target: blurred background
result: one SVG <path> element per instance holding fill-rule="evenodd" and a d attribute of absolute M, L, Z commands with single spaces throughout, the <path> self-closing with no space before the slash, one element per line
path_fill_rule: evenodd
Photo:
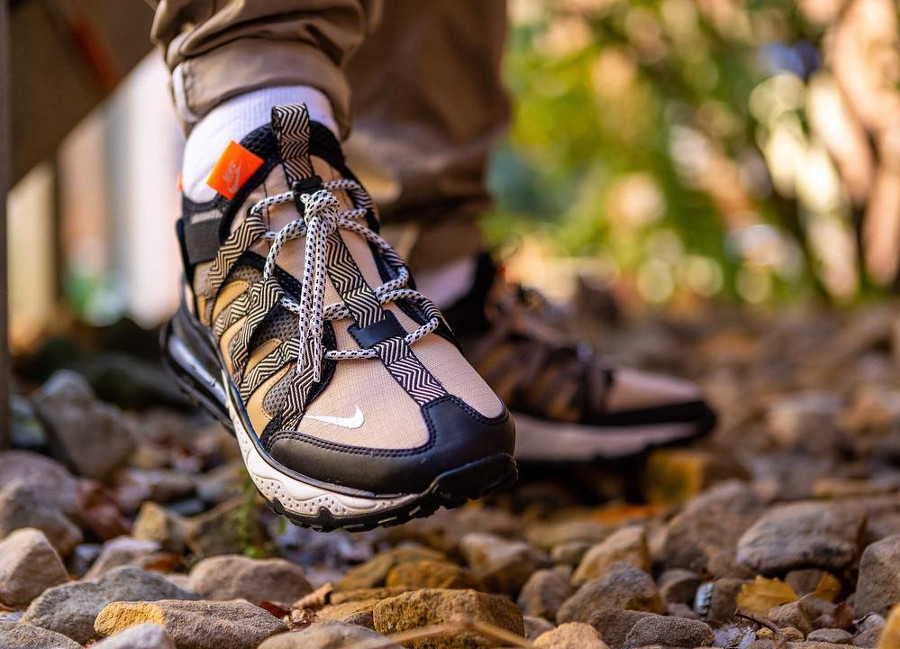
<path fill-rule="evenodd" d="M 900 38 L 896 0 L 513 0 L 505 72 L 515 103 L 513 128 L 492 159 L 490 179 L 498 204 L 484 219 L 491 239 L 505 253 L 510 273 L 561 301 L 590 292 L 609 296 L 626 312 L 696 313 L 711 304 L 746 304 L 758 309 L 809 303 L 843 305 L 891 295 L 900 287 Z M 12 346 L 21 352 L 77 321 L 104 326 L 127 316 L 146 328 L 160 323 L 176 305 L 180 269 L 172 230 L 178 211 L 176 183 L 183 141 L 169 104 L 165 69 L 145 38 L 152 15 L 143 3 L 12 1 L 14 187 L 8 198 Z M 42 111 L 27 105 L 28 92 L 56 96 Z M 58 147 L 47 128 L 67 131 Z M 36 78 L 30 69 L 54 70 Z"/>

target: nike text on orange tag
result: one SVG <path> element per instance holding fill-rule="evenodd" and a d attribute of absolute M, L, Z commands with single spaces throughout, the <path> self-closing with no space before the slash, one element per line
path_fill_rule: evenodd
<path fill-rule="evenodd" d="M 229 199 L 233 198 L 243 183 L 255 173 L 263 163 L 262 159 L 232 140 L 228 145 L 207 179 L 207 184 L 219 193 Z"/>

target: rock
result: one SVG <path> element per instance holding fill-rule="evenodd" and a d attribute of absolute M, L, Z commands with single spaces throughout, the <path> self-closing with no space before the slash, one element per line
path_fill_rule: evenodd
<path fill-rule="evenodd" d="M 769 406 L 766 413 L 768 428 L 771 435 L 781 448 L 793 450 L 801 450 L 816 454 L 824 454 L 832 452 L 838 442 L 835 420 L 841 406 L 841 398 L 834 393 L 821 391 L 808 391 L 779 397 Z"/>
<path fill-rule="evenodd" d="M 701 581 L 700 576 L 690 570 L 675 568 L 664 572 L 658 579 L 660 594 L 664 602 L 669 605 L 678 603 L 683 604 L 692 604 Z"/>
<path fill-rule="evenodd" d="M 556 619 L 556 615 L 563 602 L 573 594 L 573 589 L 568 581 L 555 570 L 542 569 L 533 573 L 522 588 L 517 601 L 518 605 L 526 616 L 536 616 L 551 620 Z"/>
<path fill-rule="evenodd" d="M 136 539 L 157 542 L 163 550 L 175 553 L 181 553 L 185 550 L 184 529 L 185 522 L 183 517 L 153 502 L 148 501 L 142 505 L 135 520 L 131 534 Z"/>
<path fill-rule="evenodd" d="M 575 621 L 589 623 L 592 615 L 600 610 L 620 608 L 657 613 L 665 613 L 666 609 L 660 597 L 656 585 L 648 574 L 627 564 L 614 564 L 613 568 L 602 577 L 588 582 L 580 587 L 573 596 L 566 600 L 560 608 L 557 615 L 557 622 L 562 623 Z"/>
<path fill-rule="evenodd" d="M 510 541 L 495 535 L 476 532 L 464 535 L 460 542 L 460 552 L 477 577 L 491 590 L 513 596 L 517 595 L 528 578 L 534 571 L 548 563 L 548 559 L 524 541 Z"/>
<path fill-rule="evenodd" d="M 420 588 L 447 588 L 484 590 L 483 586 L 471 572 L 452 563 L 426 560 L 403 563 L 393 568 L 386 578 L 385 583 L 386 587 L 393 588 L 413 589 Z"/>
<path fill-rule="evenodd" d="M 300 567 L 282 559 L 256 560 L 237 555 L 226 555 L 206 559 L 200 562 L 190 571 L 190 589 L 207 599 L 220 600 L 245 599 L 252 603 L 257 604 L 263 601 L 270 601 L 289 605 L 313 590 Z"/>
<path fill-rule="evenodd" d="M 216 505 L 242 493 L 242 486 L 246 475 L 243 463 L 238 461 L 225 464 L 199 476 L 195 480 L 197 496 L 205 503 L 209 505 Z"/>
<path fill-rule="evenodd" d="M 614 530 L 611 525 L 588 519 L 567 519 L 549 522 L 540 522 L 529 525 L 526 535 L 527 540 L 538 549 L 549 551 L 555 546 L 572 543 L 581 543 L 592 546 L 605 540 Z"/>
<path fill-rule="evenodd" d="M 543 618 L 526 615 L 523 618 L 525 630 L 525 638 L 529 641 L 533 641 L 542 634 L 555 628 L 555 625 Z"/>
<path fill-rule="evenodd" d="M 62 370 L 51 376 L 34 399 L 35 413 L 46 427 L 50 448 L 78 474 L 102 481 L 117 468 L 124 465 L 134 448 L 133 432 L 130 424 L 118 408 L 98 401 L 86 380 L 78 373 Z"/>
<path fill-rule="evenodd" d="M 115 486 L 116 498 L 123 510 L 129 513 L 136 512 L 144 502 L 166 503 L 191 497 L 195 492 L 195 485 L 193 476 L 183 471 L 159 469 L 145 470 L 130 468 L 119 471 L 116 475 Z"/>
<path fill-rule="evenodd" d="M 539 649 L 606 649 L 607 645 L 602 641 L 597 631 L 590 625 L 577 622 L 564 623 L 557 628 L 540 635 L 534 642 L 534 646 Z"/>
<path fill-rule="evenodd" d="M 387 576 L 394 567 L 406 562 L 425 560 L 440 561 L 446 560 L 446 556 L 441 553 L 421 547 L 400 547 L 377 555 L 368 561 L 349 570 L 334 589 L 341 591 L 363 589 L 384 586 Z"/>
<path fill-rule="evenodd" d="M 77 488 L 77 481 L 63 465 L 47 457 L 26 451 L 0 451 L 0 485 L 8 485 L 20 481 L 39 489 L 48 505 L 70 517 L 78 514 L 78 508 L 76 496 Z"/>
<path fill-rule="evenodd" d="M 710 626 L 700 621 L 676 617 L 654 616 L 638 620 L 627 636 L 624 645 L 624 649 L 634 649 L 651 645 L 664 645 L 668 647 L 684 647 L 689 648 L 711 646 L 714 641 L 714 635 Z"/>
<path fill-rule="evenodd" d="M 374 630 L 374 623 L 373 614 L 374 608 L 380 600 L 373 599 L 371 600 L 361 600 L 326 606 L 316 612 L 318 619 L 323 620 L 339 621 L 348 624 L 362 626 Z"/>
<path fill-rule="evenodd" d="M 737 579 L 721 579 L 716 581 L 703 584 L 698 590 L 694 610 L 705 620 L 715 623 L 727 623 L 733 620 L 736 609 L 736 599 L 742 588 L 748 581 Z"/>
<path fill-rule="evenodd" d="M 813 621 L 808 614 L 808 609 L 799 600 L 771 608 L 768 612 L 766 617 L 771 620 L 774 624 L 780 628 L 791 627 L 798 629 L 804 636 L 812 630 L 812 625 Z"/>
<path fill-rule="evenodd" d="M 844 629 L 832 628 L 824 628 L 811 631 L 806 638 L 806 642 L 817 642 L 835 644 L 853 644 L 853 635 Z"/>
<path fill-rule="evenodd" d="M 115 602 L 106 606 L 95 619 L 95 630 L 102 635 L 108 636 L 136 625 L 151 622 L 162 625 L 178 647 L 188 647 L 192 649 L 254 649 L 269 636 L 288 631 L 285 622 L 266 611 L 243 600 L 224 602 L 169 600 L 150 601 Z"/>
<path fill-rule="evenodd" d="M 696 496 L 716 483 L 731 479 L 747 480 L 749 476 L 744 469 L 727 455 L 694 448 L 686 449 L 658 449 L 650 454 L 644 474 L 644 490 L 649 501 L 655 504 L 676 504 L 685 502 Z"/>
<path fill-rule="evenodd" d="M 7 536 L 16 529 L 33 528 L 40 530 L 51 544 L 63 557 L 67 556 L 83 538 L 81 530 L 56 506 L 55 497 L 46 493 L 41 483 L 27 483 L 20 479 L 16 479 L 9 483 L 5 483 L 0 490 L 0 538 Z"/>
<path fill-rule="evenodd" d="M 604 642 L 612 649 L 619 649 L 623 646 L 628 635 L 637 622 L 648 617 L 654 617 L 655 614 L 642 611 L 634 611 L 618 609 L 609 609 L 599 611 L 590 617 L 589 622 L 599 633 Z"/>
<path fill-rule="evenodd" d="M 46 435 L 44 427 L 34 414 L 34 410 L 29 401 L 20 395 L 12 394 L 9 400 L 10 409 L 9 438 L 12 447 L 20 449 L 40 450 L 46 448 Z"/>
<path fill-rule="evenodd" d="M 155 623 L 145 623 L 131 627 L 96 644 L 91 648 L 102 649 L 177 649 L 172 639 L 163 627 Z"/>
<path fill-rule="evenodd" d="M 879 646 L 880 639 L 884 629 L 878 628 L 873 628 L 861 632 L 854 636 L 851 644 L 854 646 L 870 649 L 874 649 Z"/>
<path fill-rule="evenodd" d="M 854 603 L 855 612 L 859 615 L 875 612 L 885 617 L 892 606 L 900 600 L 900 535 L 894 535 L 867 546 L 862 555 L 859 568 L 859 576 Z"/>
<path fill-rule="evenodd" d="M 85 579 L 97 579 L 114 568 L 126 565 L 134 565 L 142 568 L 153 559 L 160 549 L 159 543 L 153 541 L 136 539 L 123 535 L 104 544 L 100 554 L 85 575 Z"/>
<path fill-rule="evenodd" d="M 749 529 L 743 534 L 738 544 L 737 559 L 739 563 L 764 574 L 773 574 L 801 568 L 818 568 L 828 570 L 840 571 L 850 566 L 858 556 L 860 540 L 865 522 L 865 513 L 860 508 L 815 502 L 806 502 L 783 505 L 770 509 Z"/>
<path fill-rule="evenodd" d="M 59 556 L 41 531 L 25 527 L 15 531 L 0 542 L 0 603 L 12 608 L 23 608 L 46 589 L 68 581 L 68 574 Z"/>
<path fill-rule="evenodd" d="M 408 592 L 381 602 L 374 609 L 375 630 L 384 635 L 389 635 L 414 629 L 427 625 L 448 623 L 462 616 L 473 620 L 487 622 L 520 636 L 524 636 L 524 622 L 521 612 L 514 603 L 504 598 L 472 590 L 425 589 Z M 439 643 L 431 640 L 410 641 L 407 646 L 414 648 L 439 647 L 443 649 L 466 649 L 474 647 L 493 646 L 496 642 L 487 642 L 481 635 L 470 632 L 462 632 L 442 637 Z"/>
<path fill-rule="evenodd" d="M 689 502 L 682 511 L 670 522 L 659 558 L 666 568 L 683 568 L 700 573 L 711 572 L 715 576 L 722 576 L 734 562 L 735 549 L 741 536 L 764 511 L 764 506 L 755 492 L 743 483 L 731 482 L 717 486 Z M 715 573 L 709 568 L 716 568 Z"/>
<path fill-rule="evenodd" d="M 793 570 L 787 573 L 784 580 L 798 595 L 803 596 L 815 592 L 824 579 L 826 580 L 837 579 L 831 574 L 826 571 L 817 569 L 801 569 L 799 570 Z M 835 581 L 838 585 L 841 582 Z"/>
<path fill-rule="evenodd" d="M 199 557 L 207 557 L 242 553 L 249 546 L 261 547 L 265 538 L 265 533 L 260 516 L 260 509 L 248 503 L 244 497 L 239 496 L 217 506 L 205 513 L 185 519 L 183 530 L 186 544 L 193 554 Z"/>
<path fill-rule="evenodd" d="M 384 640 L 384 636 L 366 628 L 327 620 L 315 622 L 303 631 L 274 635 L 263 642 L 258 649 L 337 649 L 341 647 L 349 647 L 358 644 L 363 645 Z M 383 649 L 399 649 L 398 645 L 389 645 Z"/>
<path fill-rule="evenodd" d="M 80 578 L 84 576 L 90 568 L 91 564 L 98 558 L 102 550 L 102 544 L 96 543 L 80 543 L 74 550 L 69 561 L 69 567 L 76 578 Z"/>
<path fill-rule="evenodd" d="M 594 546 L 591 544 L 578 541 L 573 542 L 562 543 L 553 547 L 550 553 L 550 559 L 555 564 L 563 564 L 575 567 L 581 562 L 585 554 Z"/>
<path fill-rule="evenodd" d="M 95 618 L 106 605 L 113 602 L 167 599 L 196 599 L 196 594 L 178 588 L 163 576 L 127 566 L 114 569 L 96 581 L 84 581 L 65 584 L 48 589 L 30 604 L 22 620 L 31 624 L 62 633 L 82 644 L 101 638 L 94 628 Z"/>
<path fill-rule="evenodd" d="M 643 527 L 637 526 L 627 526 L 615 532 L 602 542 L 592 547 L 582 559 L 572 578 L 572 583 L 577 586 L 603 575 L 611 565 L 617 562 L 624 562 L 648 573 L 650 569 L 650 557 L 647 545 L 647 538 Z"/>
<path fill-rule="evenodd" d="M 0 646 L 4 649 L 82 649 L 80 644 L 61 634 L 22 622 L 0 621 Z"/>
<path fill-rule="evenodd" d="M 389 588 L 384 587 L 380 588 L 362 589 L 348 591 L 332 591 L 329 596 L 329 604 L 341 604 L 347 602 L 351 602 L 369 600 L 380 600 L 395 597 L 410 590 L 406 588 Z"/>

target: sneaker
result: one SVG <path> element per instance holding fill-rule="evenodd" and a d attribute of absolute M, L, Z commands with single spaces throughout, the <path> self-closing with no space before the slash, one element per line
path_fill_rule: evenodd
<path fill-rule="evenodd" d="M 514 427 L 505 405 L 464 358 L 458 344 L 436 306 L 415 290 L 403 261 L 380 236 L 371 199 L 345 165 L 339 144 L 327 128 L 310 120 L 303 105 L 274 107 L 272 121 L 227 148 L 208 181 L 220 192 L 214 200 L 199 205 L 185 198 L 178 232 L 185 266 L 186 298 L 163 334 L 164 359 L 187 392 L 235 433 L 251 479 L 274 510 L 298 524 L 321 530 L 365 530 L 431 514 L 440 506 L 453 507 L 515 480 Z"/>
<path fill-rule="evenodd" d="M 717 418 L 695 385 L 679 379 L 609 365 L 590 345 L 574 342 L 538 292 L 504 282 L 488 255 L 480 256 L 474 287 L 468 295 L 445 311 L 446 317 L 463 344 L 467 358 L 508 405 L 515 417 L 517 434 L 516 459 L 523 463 L 581 462 L 618 459 L 638 455 L 652 448 L 690 442 L 711 432 Z"/>

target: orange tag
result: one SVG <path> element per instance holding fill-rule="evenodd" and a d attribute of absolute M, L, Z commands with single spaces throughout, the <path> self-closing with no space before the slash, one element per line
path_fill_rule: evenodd
<path fill-rule="evenodd" d="M 176 186 L 176 191 L 178 192 L 182 192 L 183 190 L 183 178 L 182 173 L 178 173 L 177 177 Z"/>
<path fill-rule="evenodd" d="M 263 163 L 263 160 L 236 142 L 231 141 L 217 162 L 206 182 L 211 187 L 219 193 L 229 199 L 233 198 L 243 183 L 255 173 Z"/>

